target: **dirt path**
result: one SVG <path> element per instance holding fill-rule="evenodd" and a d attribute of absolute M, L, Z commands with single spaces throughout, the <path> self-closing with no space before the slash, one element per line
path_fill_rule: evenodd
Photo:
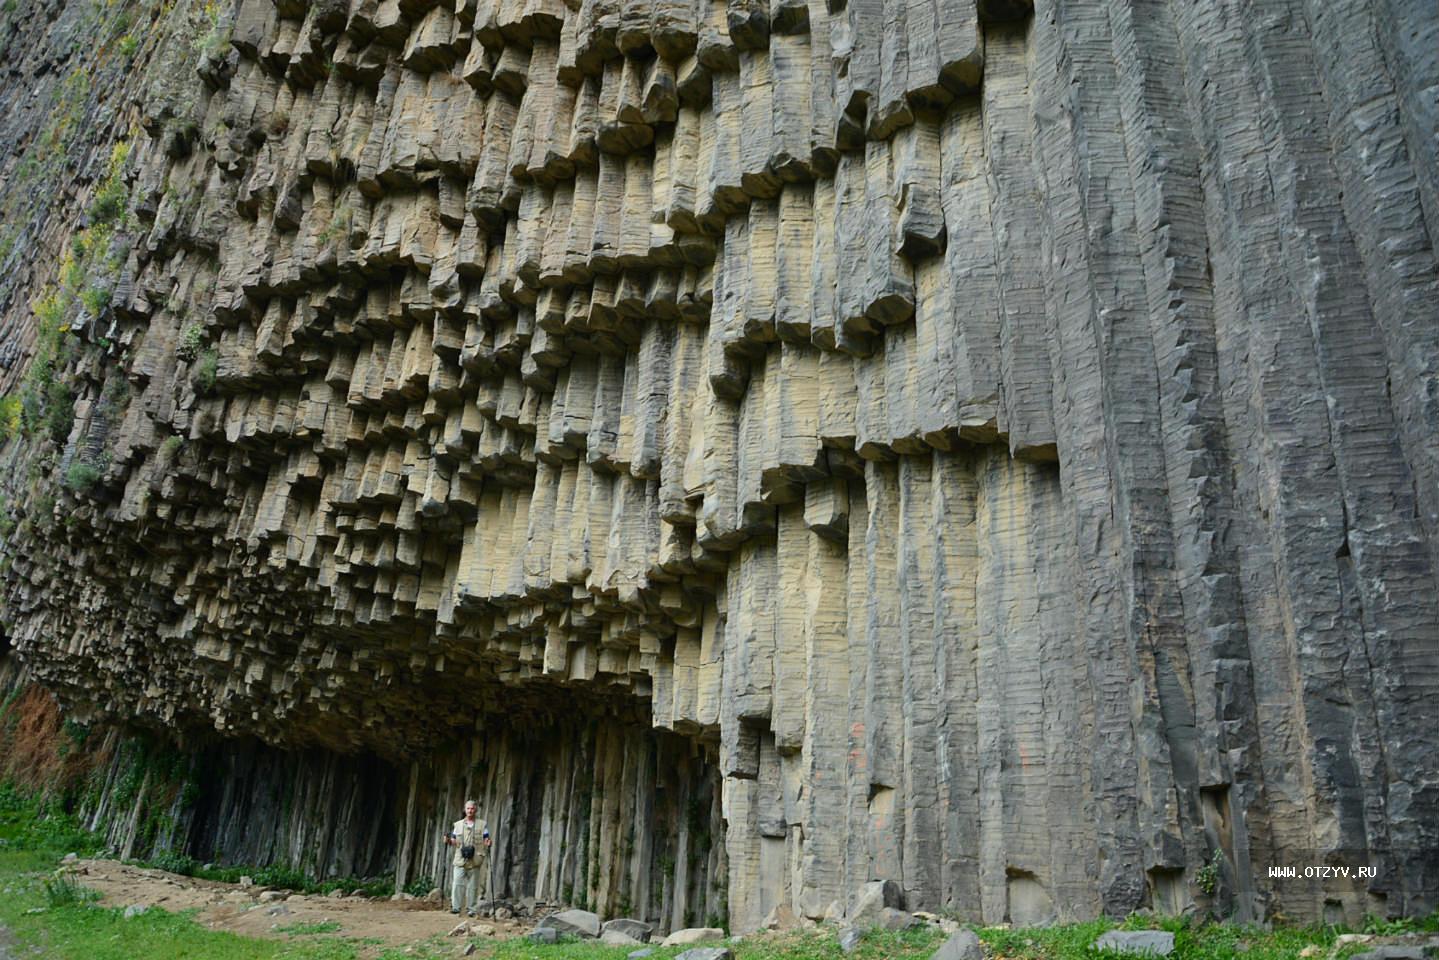
<path fill-rule="evenodd" d="M 113 859 L 80 860 L 74 867 L 79 880 L 101 894 L 104 907 L 146 906 L 175 911 L 196 909 L 195 921 L 204 926 L 254 937 L 289 938 L 299 929 L 322 924 L 339 924 L 331 935 L 368 941 L 376 954 L 384 947 L 406 945 L 451 932 L 460 920 L 438 904 L 422 900 L 394 900 L 349 896 L 289 894 L 257 886 L 247 887 L 198 879 L 154 869 L 126 865 Z M 529 930 L 533 921 L 470 920 L 472 934 L 506 939 Z"/>

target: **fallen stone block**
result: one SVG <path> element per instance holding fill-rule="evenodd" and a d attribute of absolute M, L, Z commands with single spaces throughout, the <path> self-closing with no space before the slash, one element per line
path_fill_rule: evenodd
<path fill-rule="evenodd" d="M 568 934 L 590 939 L 599 938 L 601 927 L 599 917 L 590 911 L 571 909 L 547 916 L 540 921 L 537 929 L 551 929 L 560 934 Z M 501 919 L 499 910 L 496 910 L 496 918 Z"/>
<path fill-rule="evenodd" d="M 685 951 L 677 955 L 675 960 L 733 960 L 734 956 L 732 951 L 726 947 L 711 947 L 709 948 L 697 948 Z"/>
<path fill-rule="evenodd" d="M 877 925 L 880 921 L 882 911 L 887 908 L 900 909 L 904 908 L 903 891 L 899 884 L 891 880 L 881 880 L 866 884 L 848 918 L 855 925 L 863 927 Z"/>
<path fill-rule="evenodd" d="M 838 936 L 838 942 L 842 951 L 847 954 L 853 952 L 863 940 L 864 932 L 860 927 L 850 926 L 841 930 Z"/>
<path fill-rule="evenodd" d="M 890 907 L 885 907 L 881 911 L 876 925 L 883 929 L 893 931 L 900 931 L 923 925 L 923 921 L 918 920 L 908 912 Z"/>
<path fill-rule="evenodd" d="M 717 928 L 686 928 L 670 933 L 662 943 L 662 946 L 680 946 L 701 943 L 708 941 L 724 939 L 724 930 Z"/>
<path fill-rule="evenodd" d="M 552 945 L 557 943 L 559 939 L 559 933 L 556 929 L 548 927 L 541 927 L 530 932 L 528 939 L 533 943 L 540 945 Z"/>
<path fill-rule="evenodd" d="M 613 931 L 630 937 L 642 943 L 648 943 L 654 930 L 650 924 L 638 920 L 627 918 L 617 918 L 605 922 L 601 927 L 602 934 Z"/>
<path fill-rule="evenodd" d="M 957 932 L 950 936 L 931 956 L 931 960 L 983 960 L 984 955 L 981 943 L 977 935 L 971 930 L 964 929 Z"/>
<path fill-rule="evenodd" d="M 790 930 L 800 926 L 799 919 L 788 905 L 780 904 L 775 907 L 768 915 L 762 925 L 764 929 L 781 931 Z"/>
<path fill-rule="evenodd" d="M 1132 955 L 1161 957 L 1170 955 L 1174 949 L 1174 935 L 1166 931 L 1127 931 L 1111 930 L 1099 937 L 1093 945 L 1095 950 Z"/>
<path fill-rule="evenodd" d="M 1337 936 L 1334 942 L 1334 947 L 1342 947 L 1355 944 L 1366 944 L 1374 942 L 1378 936 L 1371 934 L 1342 934 Z"/>

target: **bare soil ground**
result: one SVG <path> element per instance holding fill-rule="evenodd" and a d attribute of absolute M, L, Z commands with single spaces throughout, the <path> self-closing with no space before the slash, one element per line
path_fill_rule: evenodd
<path fill-rule="evenodd" d="M 103 906 L 122 908 L 133 905 L 156 907 L 173 912 L 195 910 L 195 921 L 209 928 L 255 937 L 287 937 L 322 924 L 338 924 L 333 936 L 362 940 L 378 949 L 407 945 L 452 932 L 461 920 L 469 924 L 469 935 L 505 939 L 528 931 L 534 921 L 474 919 L 450 915 L 447 905 L 422 899 L 392 900 L 350 896 L 289 894 L 254 885 L 248 887 L 199 879 L 105 859 L 85 859 L 74 866 L 78 880 L 101 894 Z"/>

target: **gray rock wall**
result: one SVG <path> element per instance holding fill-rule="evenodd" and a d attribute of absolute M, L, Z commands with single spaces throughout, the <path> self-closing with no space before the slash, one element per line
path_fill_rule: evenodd
<path fill-rule="evenodd" d="M 775 3 L 241 0 L 212 23 L 183 97 L 156 91 L 123 172 L 131 209 L 120 275 L 101 314 L 75 320 L 75 421 L 63 443 L 33 434 L 9 454 L 41 469 L 12 479 L 5 629 L 31 671 L 78 715 L 257 738 L 282 747 L 378 756 L 442 793 L 464 779 L 423 765 L 574 716 L 605 717 L 625 732 L 594 739 L 594 777 L 635 779 L 635 811 L 592 810 L 605 824 L 644 824 L 646 804 L 717 781 L 724 835 L 683 900 L 708 914 L 721 888 L 732 927 L 750 930 L 778 903 L 817 918 L 876 878 L 899 881 L 909 906 L 1019 923 L 1201 905 L 1245 917 L 1314 920 L 1429 911 L 1439 900 L 1439 299 L 1435 259 L 1439 13 L 1421 3 L 1096 0 Z M 554 885 L 553 833 L 576 812 L 563 776 L 538 780 L 540 839 L 509 856 L 519 887 Z M 624 760 L 653 748 L 649 726 L 690 741 L 696 767 Z M 606 911 L 648 883 L 654 856 L 613 864 Z M 1377 866 L 1375 878 L 1274 880 L 1269 866 Z M 46 488 L 75 457 L 101 464 L 95 483 Z M 404 877 L 430 866 L 398 826 Z"/>

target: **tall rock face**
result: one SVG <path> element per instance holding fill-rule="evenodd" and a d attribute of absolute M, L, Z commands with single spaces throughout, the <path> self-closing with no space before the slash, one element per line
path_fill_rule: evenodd
<path fill-rule="evenodd" d="M 1198 905 L 1245 917 L 1312 919 L 1425 912 L 1439 904 L 1439 165 L 1439 9 L 1399 0 L 942 0 L 904 4 L 865 0 L 240 0 L 155 20 L 179 41 L 138 61 L 166 83 L 133 91 L 135 123 L 73 189 L 89 205 L 71 244 L 96 289 L 61 271 L 6 301 L 4 344 L 39 344 L 10 458 L 4 632 L 29 672 L 79 718 L 136 724 L 207 744 L 218 770 L 176 846 L 327 871 L 394 870 L 398 884 L 445 872 L 435 830 L 472 792 L 505 825 L 505 888 L 679 925 L 719 917 L 747 931 L 779 903 L 816 918 L 878 878 L 898 881 L 909 906 L 1016 924 Z"/>

